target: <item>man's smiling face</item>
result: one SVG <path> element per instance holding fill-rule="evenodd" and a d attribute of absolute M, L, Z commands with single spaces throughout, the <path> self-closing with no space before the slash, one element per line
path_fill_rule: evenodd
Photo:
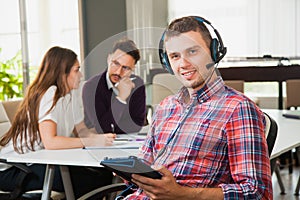
<path fill-rule="evenodd" d="M 210 51 L 202 37 L 200 33 L 194 31 L 190 31 L 185 33 L 181 33 L 180 35 L 171 37 L 167 39 L 165 43 L 166 49 L 170 64 L 173 70 L 176 77 L 182 82 L 184 86 L 195 91 L 203 87 L 207 78 L 208 78 L 211 73 L 211 69 L 205 66 L 209 64 L 213 63 L 210 55 Z"/>

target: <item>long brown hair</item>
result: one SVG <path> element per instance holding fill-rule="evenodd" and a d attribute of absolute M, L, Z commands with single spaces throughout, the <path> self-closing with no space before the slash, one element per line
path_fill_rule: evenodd
<path fill-rule="evenodd" d="M 49 112 L 53 109 L 60 97 L 65 96 L 69 90 L 67 82 L 67 76 L 77 59 L 77 55 L 72 50 L 59 47 L 53 47 L 48 50 L 43 59 L 35 79 L 28 88 L 26 94 L 17 111 L 11 127 L 7 133 L 1 138 L 0 143 L 1 146 L 6 146 L 12 139 L 15 152 L 24 153 L 24 149 L 34 151 L 34 144 L 41 141 L 40 137 L 39 126 L 38 128 L 39 107 L 41 99 L 50 86 L 56 86 L 57 89 L 53 99 L 53 103 L 51 107 L 47 112 Z"/>

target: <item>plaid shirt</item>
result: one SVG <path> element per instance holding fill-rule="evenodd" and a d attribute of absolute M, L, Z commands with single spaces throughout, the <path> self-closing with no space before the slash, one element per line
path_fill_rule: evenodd
<path fill-rule="evenodd" d="M 223 78 L 219 77 L 209 86 L 205 86 L 192 96 L 190 103 L 185 104 L 184 100 L 188 94 L 187 88 L 182 88 L 178 94 L 168 97 L 162 101 L 155 111 L 152 124 L 146 140 L 141 149 L 140 156 L 155 166 L 164 166 L 172 172 L 178 184 L 189 187 L 221 187 L 224 194 L 224 199 L 272 199 L 272 185 L 270 169 L 270 163 L 266 141 L 264 133 L 264 115 L 256 105 L 244 95 L 224 85 Z M 137 197 L 134 193 L 127 199 L 150 199 L 143 193 Z"/>

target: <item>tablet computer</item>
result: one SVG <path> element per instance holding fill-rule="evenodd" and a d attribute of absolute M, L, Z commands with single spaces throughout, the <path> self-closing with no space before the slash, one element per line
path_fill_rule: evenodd
<path fill-rule="evenodd" d="M 136 174 L 155 179 L 160 179 L 162 176 L 159 172 L 150 167 L 145 161 L 135 156 L 128 156 L 130 157 L 122 158 L 106 158 L 102 161 L 99 163 L 109 170 L 115 173 L 126 180 L 130 182 L 131 182 L 131 178 L 132 174 Z"/>

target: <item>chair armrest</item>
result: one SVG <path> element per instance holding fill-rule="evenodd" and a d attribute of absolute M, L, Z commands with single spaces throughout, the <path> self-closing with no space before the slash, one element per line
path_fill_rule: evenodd
<path fill-rule="evenodd" d="M 26 165 L 18 163 L 7 162 L 7 160 L 5 159 L 1 159 L 0 157 L 0 163 L 8 164 L 9 165 L 14 166 L 20 169 L 26 173 L 27 173 L 27 174 L 32 172 Z"/>
<path fill-rule="evenodd" d="M 127 186 L 125 183 L 114 183 L 116 184 L 112 184 L 98 188 L 80 197 L 78 200 L 84 200 L 91 197 L 97 196 L 98 199 L 102 199 L 105 196 L 111 193 L 124 190 L 128 187 Z"/>
<path fill-rule="evenodd" d="M 0 194 L 0 199 L 4 199 L 11 200 L 19 198 L 23 193 L 23 183 L 24 181 L 26 176 L 30 173 L 32 173 L 32 171 L 26 165 L 18 163 L 11 163 L 6 161 L 8 160 L 4 159 L 0 159 L 0 163 L 8 164 L 17 168 L 20 169 L 20 172 L 16 178 L 16 185 L 13 191 L 12 191 L 8 193 L 4 193 Z"/>

